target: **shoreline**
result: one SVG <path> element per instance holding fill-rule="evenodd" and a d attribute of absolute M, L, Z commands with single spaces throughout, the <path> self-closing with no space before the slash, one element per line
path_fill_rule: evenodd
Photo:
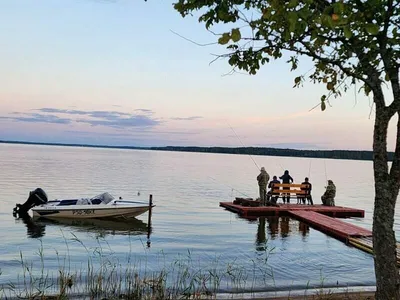
<path fill-rule="evenodd" d="M 284 300 L 292 299 L 295 300 L 340 300 L 371 300 L 375 299 L 375 294 L 376 286 L 359 286 L 361 287 L 331 288 L 310 289 L 304 290 L 291 290 L 272 292 L 239 293 L 237 295 L 231 294 L 218 294 L 212 299 L 225 300 L 229 299 L 234 300 L 244 299 L 255 300 L 269 299 Z"/>
<path fill-rule="evenodd" d="M 372 161 L 373 155 L 372 150 L 336 150 L 338 149 L 326 150 L 298 149 L 290 148 L 258 147 L 223 147 L 209 146 L 205 147 L 195 146 L 152 146 L 148 147 L 142 146 L 105 145 L 98 145 L 71 143 L 32 142 L 28 141 L 16 141 L 0 140 L 0 144 L 36 145 L 45 146 L 71 147 L 86 148 L 120 149 L 127 150 L 141 150 L 160 151 L 179 152 L 202 153 L 224 154 L 243 155 L 265 156 L 276 157 L 295 157 L 308 159 L 312 158 L 317 159 L 334 159 L 362 161 Z M 388 152 L 388 160 L 392 161 L 394 154 L 393 152 Z"/>

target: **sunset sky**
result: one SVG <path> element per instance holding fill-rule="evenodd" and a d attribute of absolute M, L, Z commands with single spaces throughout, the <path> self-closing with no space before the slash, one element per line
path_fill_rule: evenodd
<path fill-rule="evenodd" d="M 56 0 L 15 0 L 1 2 L 0 51 L 1 60 L 0 77 L 0 140 L 117 145 L 148 146 L 183 145 L 198 146 L 264 146 L 306 149 L 372 149 L 373 116 L 369 117 L 372 100 L 352 89 L 341 98 L 331 99 L 331 106 L 324 113 L 319 109 L 309 110 L 318 104 L 325 87 L 308 83 L 301 89 L 293 89 L 293 78 L 310 70 L 310 61 L 303 59 L 299 71 L 290 72 L 290 66 L 283 60 L 267 65 L 255 76 L 237 74 L 225 76 L 231 69 L 227 62 L 222 60 L 209 65 L 214 58 L 211 53 L 224 53 L 224 48 L 219 46 L 198 46 L 176 35 L 172 31 L 200 43 L 215 42 L 215 37 L 206 31 L 203 24 L 199 24 L 196 17 L 183 18 L 171 7 L 174 1 L 164 0 Z M 393 145 L 394 136 L 391 132 L 389 145 Z"/>

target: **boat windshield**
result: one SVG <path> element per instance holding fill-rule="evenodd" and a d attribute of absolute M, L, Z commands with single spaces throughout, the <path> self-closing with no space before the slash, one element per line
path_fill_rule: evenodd
<path fill-rule="evenodd" d="M 98 202 L 100 199 L 101 203 L 102 203 L 106 204 L 113 200 L 115 198 L 112 195 L 107 192 L 100 194 L 90 199 L 92 202 L 93 204 L 93 200 L 97 200 Z"/>

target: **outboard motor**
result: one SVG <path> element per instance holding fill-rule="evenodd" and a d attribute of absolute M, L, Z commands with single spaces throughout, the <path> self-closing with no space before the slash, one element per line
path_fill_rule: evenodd
<path fill-rule="evenodd" d="M 32 207 L 47 203 L 48 199 L 46 194 L 44 190 L 40 188 L 37 188 L 33 191 L 29 191 L 29 196 L 25 203 L 21 205 L 22 204 L 16 204 L 16 206 L 13 210 L 13 212 L 14 218 L 17 214 L 20 216 L 24 216 L 28 215 L 28 212 Z"/>

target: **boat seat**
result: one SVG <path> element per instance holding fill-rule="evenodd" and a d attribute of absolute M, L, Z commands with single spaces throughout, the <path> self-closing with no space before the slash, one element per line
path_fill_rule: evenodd
<path fill-rule="evenodd" d="M 90 199 L 84 198 L 80 199 L 78 199 L 76 205 L 88 205 L 92 203 L 88 200 Z"/>

